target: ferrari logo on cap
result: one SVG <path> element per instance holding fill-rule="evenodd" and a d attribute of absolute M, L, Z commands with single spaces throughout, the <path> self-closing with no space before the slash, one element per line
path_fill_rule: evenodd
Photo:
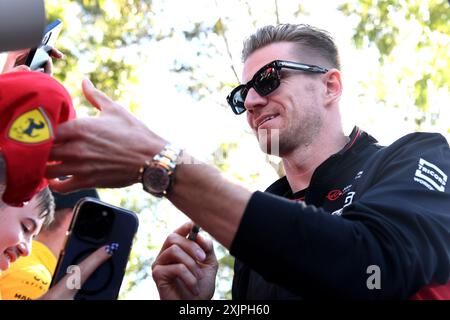
<path fill-rule="evenodd" d="M 48 117 L 45 112 L 42 108 L 37 108 L 26 112 L 17 117 L 12 124 L 8 132 L 8 137 L 13 140 L 24 143 L 38 143 L 46 141 L 53 138 L 53 132 Z"/>

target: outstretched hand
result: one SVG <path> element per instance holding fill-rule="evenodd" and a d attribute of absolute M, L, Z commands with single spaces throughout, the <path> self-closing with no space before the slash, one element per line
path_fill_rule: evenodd
<path fill-rule="evenodd" d="M 98 187 L 105 187 L 110 188 L 127 186 L 138 182 L 140 168 L 165 146 L 166 141 L 152 132 L 141 122 L 99 90 L 95 88 L 87 78 L 82 84 L 84 96 L 94 107 L 101 111 L 100 116 L 75 119 L 59 125 L 57 131 L 46 172 L 46 178 L 55 180 L 50 181 L 51 188 L 58 192 L 65 193 L 85 188 Z M 54 178 L 70 176 L 67 180 L 60 181 Z"/>

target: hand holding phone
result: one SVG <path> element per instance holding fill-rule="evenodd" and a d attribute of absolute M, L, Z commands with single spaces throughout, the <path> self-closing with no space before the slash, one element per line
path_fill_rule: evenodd
<path fill-rule="evenodd" d="M 101 247 L 86 258 L 79 264 L 80 272 L 80 286 L 84 285 L 85 281 L 89 278 L 96 269 L 106 261 L 111 258 L 113 253 L 109 250 L 109 246 Z M 73 300 L 78 291 L 77 287 L 70 285 L 71 286 L 66 285 L 71 283 L 71 278 L 74 275 L 68 274 L 59 281 L 59 282 L 53 285 L 45 294 L 38 298 L 38 300 Z"/>
<path fill-rule="evenodd" d="M 62 21 L 58 19 L 46 26 L 46 29 L 41 43 L 38 47 L 31 49 L 25 62 L 25 65 L 29 66 L 31 70 L 38 71 L 43 71 L 46 64 L 51 58 L 50 55 L 52 50 L 55 46 L 56 42 L 62 28 Z"/>
<path fill-rule="evenodd" d="M 136 214 L 130 211 L 110 205 L 93 198 L 84 198 L 78 202 L 75 208 L 74 216 L 66 238 L 66 243 L 60 255 L 51 286 L 55 286 L 61 279 L 69 273 L 76 272 L 78 264 L 100 247 L 114 243 L 119 245 L 109 249 L 115 251 L 114 255 L 97 269 L 89 279 L 83 285 L 74 298 L 80 300 L 112 300 L 117 299 L 135 234 L 138 226 L 138 220 Z"/>

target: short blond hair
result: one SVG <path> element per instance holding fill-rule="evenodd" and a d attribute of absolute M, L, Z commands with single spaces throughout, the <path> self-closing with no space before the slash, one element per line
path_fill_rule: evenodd
<path fill-rule="evenodd" d="M 326 60 L 331 68 L 341 69 L 341 67 L 338 49 L 332 36 L 327 31 L 305 24 L 280 24 L 275 26 L 269 25 L 259 29 L 246 40 L 244 42 L 242 53 L 242 61 L 244 62 L 253 52 L 270 44 L 278 42 L 291 42 L 297 45 L 299 51 L 305 51 L 321 57 Z"/>

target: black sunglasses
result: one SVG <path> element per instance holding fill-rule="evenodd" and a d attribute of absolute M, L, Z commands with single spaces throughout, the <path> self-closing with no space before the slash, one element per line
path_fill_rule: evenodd
<path fill-rule="evenodd" d="M 257 93 L 261 96 L 265 96 L 271 93 L 279 87 L 281 78 L 280 71 L 283 68 L 298 70 L 314 73 L 324 73 L 328 72 L 328 69 L 314 65 L 312 65 L 288 61 L 276 60 L 264 66 L 258 70 L 250 81 L 245 84 L 242 84 L 233 89 L 226 99 L 232 110 L 237 115 L 241 114 L 246 111 L 244 104 L 247 95 L 250 88 L 254 88 Z"/>

